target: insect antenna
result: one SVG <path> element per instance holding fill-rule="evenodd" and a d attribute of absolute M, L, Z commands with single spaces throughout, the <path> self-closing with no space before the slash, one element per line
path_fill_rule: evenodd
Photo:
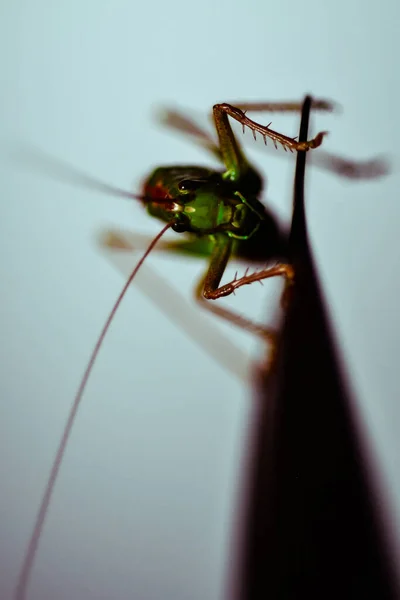
<path fill-rule="evenodd" d="M 149 202 L 167 205 L 172 203 L 171 199 L 156 198 L 134 193 L 122 188 L 107 183 L 86 173 L 65 161 L 58 159 L 35 147 L 24 146 L 22 149 L 18 149 L 14 154 L 14 158 L 22 165 L 37 172 L 42 172 L 48 178 L 54 179 L 59 182 L 97 192 L 110 196 L 119 197 L 134 200 L 138 200 L 144 203 Z"/>
<path fill-rule="evenodd" d="M 143 263 L 165 232 L 172 226 L 173 222 L 170 222 L 155 236 L 129 276 L 112 308 L 94 347 L 73 402 L 51 469 L 46 486 L 25 555 L 15 591 L 14 600 L 25 600 L 28 585 L 47 514 L 55 485 L 77 413 L 90 376 L 106 335 L 117 311 L 127 291 Z"/>

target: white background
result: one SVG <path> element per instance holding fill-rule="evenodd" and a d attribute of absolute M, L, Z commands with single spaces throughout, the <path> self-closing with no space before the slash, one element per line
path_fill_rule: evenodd
<path fill-rule="evenodd" d="M 154 110 L 164 105 L 188 107 L 204 117 L 215 102 L 242 100 L 301 100 L 306 92 L 341 103 L 343 114 L 316 116 L 314 128 L 331 130 L 324 149 L 361 161 L 385 154 L 392 162 L 392 174 L 374 181 L 352 182 L 314 168 L 308 172 L 307 213 L 314 250 L 367 442 L 372 450 L 393 537 L 400 540 L 400 467 L 398 437 L 400 414 L 398 371 L 400 321 L 398 315 L 399 242 L 398 155 L 400 90 L 398 85 L 399 9 L 396 0 L 377 3 L 305 1 L 191 2 L 57 1 L 1 3 L 1 219 L 0 389 L 1 395 L 0 591 L 2 600 L 11 598 L 38 504 L 71 402 L 93 345 L 125 278 L 95 243 L 98 232 L 119 227 L 155 235 L 161 225 L 144 214 L 139 205 L 65 185 L 17 162 L 14 149 L 30 144 L 114 185 L 139 190 L 142 179 L 158 164 L 211 163 L 205 152 L 156 124 Z M 215 600 L 225 597 L 233 524 L 238 501 L 240 467 L 251 410 L 251 388 L 204 353 L 182 329 L 175 326 L 137 289 L 131 288 L 99 357 L 74 429 L 41 542 L 28 596 L 30 600 L 160 598 Z M 268 174 L 268 197 L 281 216 L 290 214 L 294 162 L 280 156 L 255 152 L 256 164 Z M 148 260 L 188 302 L 203 263 L 157 255 Z M 240 291 L 233 303 L 249 315 L 266 319 L 265 302 L 271 295 L 271 322 L 276 314 L 274 282 Z M 210 332 L 222 332 L 255 357 L 261 348 L 250 338 L 207 317 Z M 274 127 L 296 136 L 298 118 L 273 116 Z"/>

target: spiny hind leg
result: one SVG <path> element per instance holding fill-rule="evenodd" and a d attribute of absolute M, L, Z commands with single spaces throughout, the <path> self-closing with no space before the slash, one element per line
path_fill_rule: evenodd
<path fill-rule="evenodd" d="M 195 289 L 195 300 L 200 303 L 202 307 L 216 315 L 255 335 L 260 336 L 270 343 L 274 343 L 276 335 L 275 330 L 250 320 L 243 316 L 228 309 L 224 308 L 217 304 L 212 303 L 204 296 L 205 286 L 205 282 L 207 275 L 205 275 L 199 281 Z"/>
<path fill-rule="evenodd" d="M 390 170 L 388 161 L 383 157 L 377 157 L 363 161 L 356 161 L 322 151 L 311 156 L 311 164 L 334 173 L 339 176 L 350 179 L 373 179 L 381 177 L 388 174 Z M 271 103 L 263 102 L 233 102 L 232 105 L 245 113 L 249 111 L 262 112 L 301 112 L 304 103 L 290 102 L 275 102 Z M 338 106 L 334 103 L 324 100 L 312 99 L 312 110 L 333 111 Z"/>
<path fill-rule="evenodd" d="M 220 139 L 220 145 L 222 154 L 224 157 L 224 145 L 228 144 L 228 139 L 224 140 L 223 138 L 228 138 L 227 131 L 228 127 L 227 117 L 229 116 L 242 124 L 243 132 L 246 126 L 252 131 L 256 140 L 256 132 L 260 133 L 267 145 L 267 138 L 271 139 L 276 147 L 278 143 L 282 145 L 285 150 L 295 151 L 305 151 L 319 147 L 323 139 L 327 132 L 320 132 L 312 139 L 307 141 L 301 142 L 273 130 L 269 128 L 270 122 L 266 127 L 248 118 L 243 110 L 237 107 L 227 103 L 213 105 L 213 111 L 216 128 Z M 233 143 L 230 138 L 229 143 Z M 228 137 L 232 138 L 232 134 Z"/>
<path fill-rule="evenodd" d="M 198 302 L 209 311 L 241 328 L 261 337 L 269 343 L 270 351 L 268 368 L 272 364 L 275 354 L 277 342 L 277 332 L 267 326 L 258 324 L 240 315 L 218 305 L 210 302 L 224 296 L 228 296 L 241 286 L 275 276 L 284 276 L 286 285 L 282 299 L 287 304 L 289 291 L 294 281 L 294 270 L 289 264 L 280 264 L 248 275 L 247 270 L 243 277 L 234 280 L 227 284 L 220 286 L 220 282 L 232 251 L 232 239 L 226 236 L 217 235 L 207 271 L 196 288 L 195 298 Z"/>
<path fill-rule="evenodd" d="M 389 171 L 389 166 L 385 158 L 379 157 L 364 161 L 356 161 L 325 152 L 321 152 L 312 157 L 312 164 L 332 172 L 341 177 L 352 179 L 374 179 L 387 175 Z M 210 134 L 199 126 L 194 119 L 179 111 L 167 110 L 159 117 L 162 124 L 185 134 L 204 147 L 220 160 L 222 160 L 220 151 Z M 231 104 L 244 112 L 252 111 L 259 112 L 300 112 L 302 108 L 302 103 L 294 102 L 232 102 Z M 312 109 L 326 111 L 334 110 L 335 104 L 328 101 L 313 99 Z"/>
<path fill-rule="evenodd" d="M 279 264 L 248 274 L 248 269 L 243 277 L 237 278 L 236 277 L 230 282 L 214 289 L 211 287 L 204 287 L 203 293 L 205 298 L 214 300 L 231 294 L 244 285 L 248 285 L 257 281 L 261 282 L 265 279 L 280 276 L 285 278 L 285 286 L 282 298 L 282 303 L 284 307 L 287 303 L 290 290 L 294 282 L 294 271 L 292 265 L 285 263 L 279 263 Z"/>
<path fill-rule="evenodd" d="M 257 323 L 235 312 L 221 306 L 217 303 L 213 303 L 204 297 L 204 288 L 206 276 L 203 276 L 200 280 L 195 289 L 195 300 L 201 307 L 214 315 L 229 322 L 242 329 L 247 331 L 252 334 L 262 338 L 267 344 L 267 349 L 266 370 L 269 371 L 273 365 L 276 354 L 278 336 L 278 332 L 274 329 L 262 324 Z"/>
<path fill-rule="evenodd" d="M 183 133 L 195 139 L 214 153 L 220 153 L 212 136 L 206 131 L 191 117 L 185 114 L 180 110 L 170 109 L 166 109 L 159 113 L 158 120 L 165 126 Z M 233 102 L 228 103 L 244 112 L 250 111 L 259 112 L 301 112 L 303 104 L 303 102 Z M 334 109 L 334 104 L 325 100 L 312 99 L 312 110 L 331 111 Z"/>
<path fill-rule="evenodd" d="M 302 103 L 296 102 L 253 102 L 249 103 L 241 102 L 233 104 L 219 104 L 214 106 L 212 115 L 218 132 L 220 146 L 217 145 L 211 135 L 201 127 L 191 118 L 179 111 L 171 109 L 167 109 L 160 114 L 159 119 L 162 124 L 187 135 L 204 147 L 220 161 L 225 163 L 228 169 L 237 171 L 240 167 L 242 170 L 246 163 L 234 141 L 234 137 L 227 122 L 217 107 L 229 107 L 235 114 L 226 110 L 231 117 L 241 122 L 243 129 L 247 126 L 252 130 L 255 137 L 257 131 L 263 136 L 265 143 L 268 136 L 275 143 L 280 142 L 285 149 L 296 150 L 308 149 L 308 147 L 316 147 L 321 143 L 324 132 L 309 142 L 307 147 L 299 146 L 295 139 L 284 136 L 247 118 L 244 114 L 248 111 L 267 112 L 300 112 L 302 108 Z M 333 105 L 326 100 L 313 100 L 313 110 L 332 110 Z"/>

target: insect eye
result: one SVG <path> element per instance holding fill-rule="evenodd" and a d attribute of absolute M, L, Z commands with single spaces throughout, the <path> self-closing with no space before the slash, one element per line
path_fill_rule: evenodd
<path fill-rule="evenodd" d="M 189 230 L 190 226 L 190 221 L 187 215 L 180 214 L 178 218 L 174 221 L 171 227 L 175 232 L 180 233 L 184 232 Z"/>
<path fill-rule="evenodd" d="M 187 193 L 196 191 L 201 185 L 202 184 L 202 180 L 194 180 L 187 179 L 180 181 L 178 185 L 178 190 L 181 192 L 185 192 Z"/>

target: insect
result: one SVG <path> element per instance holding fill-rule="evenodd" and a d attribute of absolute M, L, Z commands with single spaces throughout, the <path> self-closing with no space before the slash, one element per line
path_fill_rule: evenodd
<path fill-rule="evenodd" d="M 207 309 L 232 322 L 272 341 L 271 332 L 266 328 L 255 324 L 241 316 L 212 305 L 206 300 L 215 300 L 233 293 L 242 286 L 274 276 L 284 276 L 287 286 L 293 281 L 294 274 L 291 266 L 285 262 L 249 274 L 248 269 L 243 276 L 221 286 L 220 283 L 226 266 L 233 251 L 242 257 L 251 252 L 259 257 L 268 258 L 268 243 L 270 256 L 282 254 L 280 235 L 272 218 L 258 198 L 262 190 L 262 178 L 245 158 L 229 123 L 228 116 L 251 129 L 255 138 L 258 131 L 266 142 L 269 137 L 276 146 L 279 142 L 286 150 L 305 150 L 318 147 L 321 143 L 325 132 L 320 133 L 312 140 L 301 144 L 295 140 L 272 130 L 267 126 L 262 126 L 246 117 L 245 111 L 257 108 L 264 110 L 300 110 L 300 105 L 243 105 L 218 104 L 213 107 L 213 114 L 220 145 L 215 150 L 226 170 L 220 172 L 198 167 L 162 167 L 155 170 L 144 184 L 143 192 L 147 209 L 151 215 L 171 224 L 172 229 L 178 232 L 186 232 L 200 236 L 210 236 L 213 246 L 207 271 L 196 289 L 196 297 Z M 314 107 L 326 109 L 331 107 L 325 102 L 316 102 Z"/>
<path fill-rule="evenodd" d="M 270 139 L 276 147 L 279 143 L 286 151 L 305 151 L 319 147 L 326 132 L 321 132 L 309 141 L 300 143 L 294 139 L 279 133 L 248 118 L 245 113 L 250 110 L 295 112 L 301 110 L 302 103 L 272 103 L 242 104 L 218 104 L 213 107 L 213 114 L 218 140 L 218 147 L 210 141 L 209 147 L 225 167 L 220 171 L 194 166 L 158 167 L 146 180 L 140 195 L 110 187 L 86 178 L 86 183 L 104 191 L 139 200 L 151 215 L 166 223 L 147 249 L 131 274 L 116 302 L 98 339 L 76 395 L 56 456 L 42 501 L 18 582 L 15 599 L 23 600 L 26 596 L 27 587 L 40 537 L 69 435 L 92 368 L 107 331 L 120 303 L 141 265 L 167 230 L 189 234 L 193 240 L 185 245 L 198 250 L 200 242 L 205 238 L 211 248 L 208 269 L 196 288 L 196 298 L 204 307 L 221 317 L 266 339 L 273 351 L 275 339 L 273 330 L 210 302 L 233 293 L 242 286 L 273 277 L 279 276 L 285 279 L 284 299 L 294 281 L 293 269 L 285 258 L 285 241 L 272 216 L 259 200 L 262 189 L 262 177 L 247 160 L 229 122 L 229 116 L 251 130 L 254 136 L 260 134 L 266 143 Z M 235 278 L 230 282 L 220 286 L 226 266 L 232 254 L 242 258 L 256 258 L 267 262 L 274 258 L 279 262 L 271 266 Z M 314 99 L 312 108 L 320 110 L 331 110 L 331 103 Z M 174 248 L 179 251 L 179 243 Z"/>

